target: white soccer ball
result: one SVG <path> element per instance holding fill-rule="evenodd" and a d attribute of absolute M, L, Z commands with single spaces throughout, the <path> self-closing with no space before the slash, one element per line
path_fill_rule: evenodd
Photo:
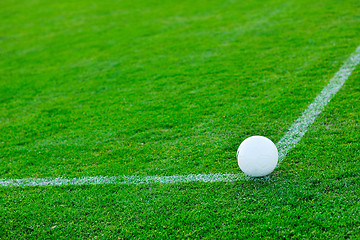
<path fill-rule="evenodd" d="M 240 145 L 237 152 L 237 158 L 238 164 L 241 170 L 246 174 L 252 177 L 262 177 L 267 175 L 271 173 L 275 168 L 278 162 L 278 151 L 274 143 L 269 139 L 265 137 L 261 136 L 253 136 L 244 140 Z"/>

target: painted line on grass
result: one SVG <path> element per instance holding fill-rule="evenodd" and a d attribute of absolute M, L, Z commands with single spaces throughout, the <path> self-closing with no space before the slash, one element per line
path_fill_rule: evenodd
<path fill-rule="evenodd" d="M 243 180 L 252 178 L 246 176 L 242 174 L 226 174 L 219 173 L 215 174 L 196 174 L 184 175 L 162 176 L 97 176 L 91 177 L 69 178 L 65 178 L 61 177 L 57 178 L 39 178 L 31 179 L 33 178 L 17 179 L 2 179 L 0 182 L 0 187 L 8 187 L 41 186 L 50 186 L 73 185 L 92 185 L 115 184 L 151 184 L 156 183 L 161 184 L 182 183 L 199 182 L 203 183 L 212 182 L 230 182 Z"/>
<path fill-rule="evenodd" d="M 279 163 L 281 163 L 290 150 L 297 144 L 307 131 L 310 125 L 312 125 L 317 117 L 323 110 L 325 107 L 340 89 L 351 74 L 360 61 L 360 46 L 358 46 L 354 53 L 351 54 L 349 58 L 345 60 L 342 66 L 338 72 L 334 76 L 330 81 L 327 86 L 324 87 L 320 93 L 315 99 L 295 122 L 288 131 L 276 145 L 278 149 L 279 153 Z"/>
<path fill-rule="evenodd" d="M 162 184 L 200 182 L 204 183 L 211 182 L 229 182 L 254 179 L 241 173 L 237 174 L 226 174 L 218 173 L 216 174 L 196 174 L 184 175 L 162 176 L 102 176 L 71 178 L 36 178 L 14 179 L 0 179 L 0 187 L 48 186 L 71 185 L 89 185 L 112 184 L 144 184 L 157 183 Z M 360 45 L 343 64 L 339 71 L 333 77 L 328 84 L 302 114 L 294 123 L 280 141 L 276 144 L 279 152 L 279 163 L 281 163 L 290 150 L 298 143 L 307 130 L 314 122 L 316 118 L 344 84 L 355 68 L 360 62 Z"/>

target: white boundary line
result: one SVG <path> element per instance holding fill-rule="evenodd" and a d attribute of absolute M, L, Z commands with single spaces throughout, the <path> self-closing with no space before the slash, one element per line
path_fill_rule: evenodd
<path fill-rule="evenodd" d="M 254 179 L 246 176 L 243 174 L 226 174 L 218 173 L 216 174 L 199 174 L 164 176 L 101 176 L 74 178 L 36 178 L 14 179 L 0 179 L 0 187 L 48 186 L 69 185 L 88 185 L 111 184 L 142 184 L 157 183 L 162 184 L 179 183 L 200 182 L 204 183 L 209 182 L 229 182 Z M 343 85 L 357 65 L 360 63 L 360 45 L 351 56 L 344 61 L 343 65 L 330 81 L 328 85 L 324 87 L 320 93 L 297 120 L 294 123 L 280 141 L 276 144 L 279 151 L 279 163 L 281 163 L 290 150 L 297 144 L 307 131 L 308 127 L 312 125 L 316 118 L 335 95 Z"/>
<path fill-rule="evenodd" d="M 360 61 L 360 46 L 358 46 L 356 50 L 351 54 L 349 58 L 345 60 L 342 66 L 338 72 L 334 76 L 330 81 L 327 86 L 324 87 L 320 93 L 315 99 L 295 122 L 288 131 L 277 144 L 276 143 L 279 153 L 279 163 L 284 160 L 285 157 L 292 148 L 297 144 L 307 131 L 309 126 L 313 124 L 317 116 L 322 112 L 325 107 L 340 89 L 351 74 Z"/>
<path fill-rule="evenodd" d="M 57 178 L 39 178 L 31 179 L 33 178 L 17 179 L 4 179 L 0 180 L 0 187 L 31 186 L 45 186 L 68 185 L 91 185 L 114 184 L 151 184 L 156 183 L 163 184 L 180 183 L 199 182 L 203 183 L 212 182 L 230 182 L 243 180 L 252 178 L 242 175 L 244 174 L 226 174 L 218 173 L 216 174 L 196 174 L 184 175 L 162 176 L 97 176 L 91 177 L 69 178 L 65 178 L 61 177 Z"/>

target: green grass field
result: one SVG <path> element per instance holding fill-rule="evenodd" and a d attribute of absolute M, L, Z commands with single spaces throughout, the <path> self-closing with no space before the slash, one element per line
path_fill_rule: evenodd
<path fill-rule="evenodd" d="M 134 175 L 143 176 L 162 176 L 213 173 L 241 173 L 235 157 L 238 145 L 250 135 L 263 135 L 277 143 L 339 69 L 344 61 L 360 44 L 360 1 L 260 0 L 238 1 L 233 0 L 157 1 L 149 0 L 117 1 L 71 0 L 55 1 L 33 0 L 5 0 L 0 2 L 0 179 Z M 359 65 L 298 144 L 267 179 L 221 183 L 198 183 L 32 187 L 0 187 L 0 239 L 267 239 L 360 239 L 360 69 Z"/>

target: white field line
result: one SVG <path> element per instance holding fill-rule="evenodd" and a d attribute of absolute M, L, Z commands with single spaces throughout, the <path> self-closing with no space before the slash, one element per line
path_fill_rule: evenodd
<path fill-rule="evenodd" d="M 248 177 L 241 173 L 237 174 L 226 174 L 218 173 L 216 174 L 199 174 L 164 176 L 102 176 L 71 178 L 65 178 L 61 177 L 57 178 L 36 178 L 14 179 L 0 179 L 0 187 L 39 186 L 77 185 L 120 184 L 142 184 L 157 183 L 162 184 L 179 183 L 200 182 L 204 183 L 209 182 L 229 182 L 254 179 L 255 178 Z M 279 163 L 283 161 L 288 152 L 291 150 L 307 131 L 308 127 L 314 122 L 316 118 L 335 95 L 343 85 L 357 65 L 360 63 L 360 45 L 343 64 L 339 71 L 333 77 L 328 84 L 295 122 L 281 140 L 276 144 L 279 152 Z"/>
<path fill-rule="evenodd" d="M 320 93 L 315 99 L 295 122 L 288 131 L 277 144 L 276 143 L 279 153 L 279 163 L 284 160 L 285 157 L 292 148 L 297 144 L 307 131 L 309 126 L 313 124 L 317 116 L 322 112 L 325 107 L 340 89 L 351 74 L 360 61 L 360 46 L 358 46 L 354 53 L 351 54 L 349 58 L 345 60 L 342 66 L 338 72 L 334 76 L 330 81 L 327 86 L 324 87 Z"/>
<path fill-rule="evenodd" d="M 243 180 L 252 178 L 242 175 L 244 174 L 226 174 L 219 173 L 215 174 L 196 174 L 184 175 L 162 176 L 97 176 L 91 177 L 69 178 L 65 178 L 61 177 L 57 178 L 39 178 L 31 179 L 33 178 L 17 179 L 0 179 L 0 187 L 31 186 L 45 186 L 68 185 L 90 185 L 113 184 L 147 184 L 156 183 L 161 184 L 182 183 L 199 182 L 203 183 L 212 182 L 230 182 Z"/>

